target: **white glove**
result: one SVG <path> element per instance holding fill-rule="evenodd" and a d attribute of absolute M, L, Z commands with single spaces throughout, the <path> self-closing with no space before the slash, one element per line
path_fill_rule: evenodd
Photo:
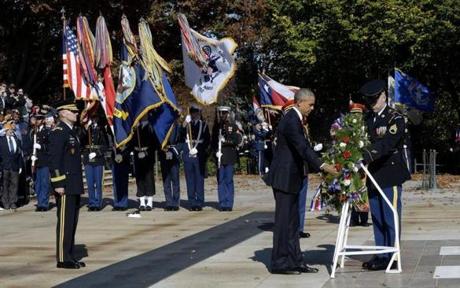
<path fill-rule="evenodd" d="M 221 135 L 220 137 L 219 135 L 219 141 L 221 142 L 225 142 L 225 137 Z"/>
<path fill-rule="evenodd" d="M 320 143 L 314 146 L 314 151 L 318 152 L 322 150 L 323 148 L 323 147 L 322 143 Z"/>
<path fill-rule="evenodd" d="M 36 149 L 40 150 L 41 149 L 41 145 L 37 143 L 36 142 L 33 146 L 34 149 Z"/>
<path fill-rule="evenodd" d="M 89 160 L 91 160 L 95 158 L 96 157 L 96 153 L 95 152 L 91 152 L 90 154 L 89 152 L 88 158 L 89 156 Z"/>
<path fill-rule="evenodd" d="M 188 115 L 185 117 L 185 121 L 187 124 L 191 122 L 192 120 L 190 115 Z"/>
<path fill-rule="evenodd" d="M 221 158 L 223 154 L 222 152 L 216 152 L 216 156 L 217 158 Z"/>
<path fill-rule="evenodd" d="M 36 161 L 38 160 L 38 157 L 34 155 L 31 156 L 31 161 L 35 162 Z"/>
<path fill-rule="evenodd" d="M 189 153 L 191 155 L 196 155 L 198 152 L 196 148 L 192 148 Z"/>
<path fill-rule="evenodd" d="M 19 168 L 19 169 L 18 173 L 21 174 L 22 172 L 22 168 Z"/>

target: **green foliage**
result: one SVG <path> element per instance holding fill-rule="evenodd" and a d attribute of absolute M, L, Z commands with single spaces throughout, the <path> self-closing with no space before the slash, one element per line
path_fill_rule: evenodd
<path fill-rule="evenodd" d="M 69 18 L 74 22 L 79 13 L 86 15 L 93 27 L 100 12 L 105 16 L 109 30 L 113 32 L 113 45 L 116 56 L 119 45 L 120 19 L 123 12 L 128 16 L 135 32 L 138 19 L 143 16 L 151 25 L 155 47 L 164 58 L 174 64 L 173 85 L 179 98 L 187 99 L 188 92 L 183 83 L 182 60 L 179 28 L 175 17 L 179 11 L 186 14 L 192 27 L 202 33 L 217 37 L 231 36 L 238 42 L 237 59 L 238 70 L 234 79 L 222 93 L 220 101 L 244 108 L 248 108 L 253 95 L 257 93 L 257 70 L 264 70 L 270 76 L 284 83 L 313 88 L 317 95 L 317 119 L 312 119 L 312 133 L 316 139 L 326 138 L 326 131 L 339 112 L 346 110 L 349 97 L 355 97 L 358 89 L 369 78 L 385 78 L 394 67 L 400 68 L 429 86 L 436 96 L 437 112 L 425 116 L 427 120 L 419 127 L 413 141 L 418 147 L 448 149 L 452 130 L 459 121 L 460 101 L 460 7 L 458 0 L 433 1 L 429 0 L 359 0 L 355 1 L 339 0 L 242 0 L 228 1 L 206 0 L 152 0 L 148 1 L 122 0 L 88 1 L 53 0 L 4 0 L 0 15 L 0 79 L 16 83 L 32 95 L 34 99 L 44 102 L 54 97 L 60 97 L 62 83 L 60 45 L 61 30 L 60 9 L 65 6 Z"/>

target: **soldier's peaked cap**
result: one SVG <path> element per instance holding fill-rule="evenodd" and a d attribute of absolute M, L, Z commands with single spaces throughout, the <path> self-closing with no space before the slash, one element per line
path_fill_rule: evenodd
<path fill-rule="evenodd" d="M 56 105 L 56 109 L 57 111 L 68 110 L 74 112 L 78 112 L 79 110 L 75 103 L 74 99 L 69 99 L 71 98 L 63 100 L 62 100 L 57 103 Z"/>
<path fill-rule="evenodd" d="M 217 111 L 222 112 L 230 112 L 231 110 L 232 109 L 228 106 L 218 106 L 217 109 Z"/>
<path fill-rule="evenodd" d="M 359 91 L 364 97 L 374 97 L 379 96 L 382 92 L 386 90 L 386 82 L 383 80 L 377 79 L 379 80 L 373 80 L 369 81 L 363 85 Z"/>

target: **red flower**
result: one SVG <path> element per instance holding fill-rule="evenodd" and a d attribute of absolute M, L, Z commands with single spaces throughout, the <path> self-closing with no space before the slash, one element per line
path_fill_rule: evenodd
<path fill-rule="evenodd" d="M 345 160 L 349 159 L 352 155 L 353 154 L 349 151 L 347 150 L 342 153 L 344 154 L 342 154 Z"/>
<path fill-rule="evenodd" d="M 335 166 L 335 167 L 337 171 L 341 171 L 342 169 L 342 165 L 340 163 L 336 163 Z"/>
<path fill-rule="evenodd" d="M 343 142 L 347 144 L 349 143 L 350 139 L 350 137 L 349 136 L 345 136 L 343 137 L 342 138 L 342 142 Z"/>

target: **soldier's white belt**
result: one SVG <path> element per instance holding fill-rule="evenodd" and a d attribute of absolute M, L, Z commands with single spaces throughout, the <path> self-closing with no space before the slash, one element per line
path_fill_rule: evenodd
<path fill-rule="evenodd" d="M 134 150 L 137 151 L 143 151 L 143 152 L 147 151 L 149 147 L 135 147 Z"/>
<path fill-rule="evenodd" d="M 200 144 L 203 143 L 203 140 L 199 139 L 201 140 L 191 140 L 191 141 L 187 139 L 186 142 L 187 143 L 194 143 L 192 144 L 196 143 Z"/>

